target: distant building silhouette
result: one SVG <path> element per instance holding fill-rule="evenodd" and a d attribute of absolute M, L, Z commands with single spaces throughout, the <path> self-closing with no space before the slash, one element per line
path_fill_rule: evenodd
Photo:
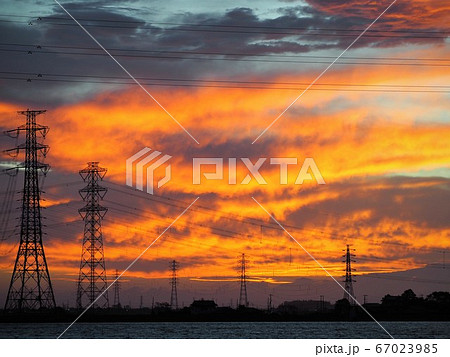
<path fill-rule="evenodd" d="M 293 301 L 286 301 L 278 306 L 277 311 L 285 313 L 289 313 L 294 314 L 310 312 L 316 312 L 330 310 L 332 309 L 332 305 L 329 301 L 315 300 L 297 300 Z"/>
<path fill-rule="evenodd" d="M 205 314 L 213 312 L 217 309 L 217 305 L 214 300 L 206 300 L 202 299 L 200 300 L 194 300 L 194 302 L 190 305 L 190 309 L 191 313 L 196 314 Z"/>

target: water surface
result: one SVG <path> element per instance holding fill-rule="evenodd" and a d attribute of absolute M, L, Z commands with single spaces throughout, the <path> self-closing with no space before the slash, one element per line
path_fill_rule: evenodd
<path fill-rule="evenodd" d="M 335 338 L 388 338 L 387 334 L 374 322 L 139 322 L 127 323 L 76 323 L 65 333 L 64 338 L 134 338 L 157 339 L 174 339 L 178 338 L 197 339 L 203 338 L 244 339 L 250 338 L 255 339 L 267 338 L 274 339 Z M 450 322 L 380 322 L 383 326 L 395 338 L 450 338 Z M 65 323 L 38 323 L 34 324 L 26 323 L 0 323 L 0 338 L 56 338 L 70 325 Z"/>

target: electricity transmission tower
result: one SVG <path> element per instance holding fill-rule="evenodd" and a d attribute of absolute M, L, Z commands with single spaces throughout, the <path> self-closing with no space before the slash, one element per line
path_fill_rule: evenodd
<path fill-rule="evenodd" d="M 39 176 L 48 172 L 49 165 L 39 162 L 39 158 L 44 158 L 48 150 L 48 146 L 38 142 L 37 138 L 42 136 L 43 140 L 48 132 L 48 127 L 36 123 L 36 116 L 45 112 L 45 110 L 28 110 L 17 112 L 26 117 L 26 123 L 14 129 L 5 132 L 9 137 L 18 138 L 21 132 L 25 132 L 25 143 L 18 145 L 15 149 L 6 150 L 6 152 L 18 154 L 21 150 L 25 151 L 25 161 L 17 167 L 24 171 L 24 184 L 22 194 L 22 207 L 20 223 L 20 242 L 5 304 L 5 310 L 11 310 L 22 311 L 32 309 L 48 309 L 55 308 L 55 299 L 43 247 L 40 199 Z"/>
<path fill-rule="evenodd" d="M 107 188 L 100 186 L 97 182 L 102 180 L 108 169 L 99 167 L 97 162 L 88 162 L 88 166 L 79 172 L 81 177 L 88 184 L 78 192 L 86 203 L 84 207 L 78 210 L 85 223 L 78 283 L 77 296 L 77 307 L 80 309 L 90 305 L 98 298 L 93 307 L 96 308 L 102 308 L 109 307 L 109 303 L 107 291 L 100 295 L 107 287 L 107 281 L 105 264 L 103 246 L 102 227 L 101 222 L 108 209 L 99 204 L 107 192 Z"/>
<path fill-rule="evenodd" d="M 121 308 L 120 299 L 120 282 L 118 278 L 119 276 L 118 270 L 116 268 L 115 274 L 114 293 L 114 300 L 113 307 L 116 308 L 120 309 Z"/>
<path fill-rule="evenodd" d="M 273 304 L 272 297 L 273 299 L 273 294 L 269 294 L 268 300 L 267 303 L 267 308 L 268 312 L 272 312 L 273 310 Z"/>
<path fill-rule="evenodd" d="M 344 299 L 347 299 L 350 303 L 351 305 L 355 305 L 354 294 L 353 286 L 353 282 L 355 282 L 352 277 L 352 271 L 354 271 L 351 266 L 351 262 L 355 262 L 356 261 L 351 258 L 354 258 L 354 254 L 351 254 L 351 251 L 353 251 L 356 249 L 350 249 L 350 245 L 347 245 L 346 254 L 342 257 L 346 257 L 345 264 L 346 262 L 345 279 L 345 288 Z"/>
<path fill-rule="evenodd" d="M 246 273 L 246 264 L 245 255 L 246 254 L 242 253 L 240 270 L 240 286 L 239 307 L 248 307 L 247 289 L 246 278 L 247 280 Z"/>
<path fill-rule="evenodd" d="M 176 310 L 178 309 L 177 288 L 177 276 L 176 272 L 178 268 L 178 263 L 174 260 L 171 262 L 172 276 L 170 280 L 171 284 L 171 296 L 170 303 L 171 309 L 175 309 Z"/>

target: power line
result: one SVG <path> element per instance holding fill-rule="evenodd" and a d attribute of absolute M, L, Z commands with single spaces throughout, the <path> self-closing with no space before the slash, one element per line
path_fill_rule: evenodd
<path fill-rule="evenodd" d="M 171 239 L 170 237 L 166 237 L 165 241 L 168 241 L 178 245 L 191 247 L 198 248 L 198 246 L 203 246 L 209 249 L 207 251 L 213 251 L 219 253 L 219 252 L 223 254 L 223 250 L 219 247 L 202 243 L 196 242 L 189 243 L 185 241 L 181 241 L 178 239 Z M 119 231 L 128 231 L 128 227 L 132 226 L 126 226 L 127 221 L 121 220 L 117 220 L 123 224 L 123 227 L 119 228 L 115 228 L 112 230 Z M 159 233 L 155 230 L 141 229 L 134 227 L 134 230 L 144 232 L 145 234 L 152 233 Z M 171 232 L 181 236 L 185 234 L 182 232 Z M 116 218 L 111 221 L 116 222 Z M 372 260 L 367 258 L 363 260 Z M 51 226 L 57 226 L 56 224 Z M 68 223 L 73 223 L 72 221 Z M 229 250 L 228 248 L 224 250 Z"/>
<path fill-rule="evenodd" d="M 254 226 L 261 228 L 265 228 L 277 231 L 281 231 L 281 229 L 270 222 L 263 221 L 259 219 L 221 211 L 203 206 L 199 205 L 191 210 L 211 215 L 216 218 L 225 219 L 235 222 Z M 184 201 L 157 195 L 140 195 L 141 192 L 129 187 L 118 184 L 111 181 L 104 181 L 104 183 L 113 185 L 126 189 L 131 192 L 127 192 L 109 186 L 109 190 L 135 197 L 178 208 L 183 207 Z M 184 226 L 191 228 L 199 227 L 200 230 L 209 229 L 211 234 L 227 237 L 240 236 L 253 240 L 256 236 L 249 234 L 244 234 L 234 231 L 227 230 L 222 228 L 191 223 Z M 121 209 L 112 207 L 110 209 L 123 213 L 129 214 L 133 216 L 139 216 L 154 219 L 155 213 L 145 212 L 151 216 L 136 212 L 145 208 L 140 208 L 128 206 L 122 203 L 111 200 L 106 201 L 121 206 Z M 319 237 L 328 236 L 330 239 L 335 237 L 334 233 L 316 229 L 299 227 L 292 225 L 284 225 L 293 230 Z M 397 242 L 369 240 L 369 243 L 377 245 L 381 244 L 394 245 L 404 248 L 408 248 L 408 245 Z M 421 251 L 440 252 L 438 248 L 434 249 L 430 248 L 416 248 Z M 78 202 L 63 203 L 64 207 L 58 206 L 60 208 L 68 208 L 68 204 Z M 310 208 L 315 211 L 321 214 L 330 215 L 326 213 Z M 383 258 L 370 257 L 374 259 L 381 259 Z M 162 222 L 166 223 L 163 219 L 158 219 Z M 58 197 L 49 193 L 47 195 Z M 63 221 L 62 225 L 66 224 Z"/>
<path fill-rule="evenodd" d="M 73 181 L 71 182 L 66 182 L 50 185 L 45 185 L 46 189 L 51 188 L 61 187 L 64 186 L 68 187 L 74 185 L 74 184 L 78 184 L 79 186 L 80 182 L 78 181 Z M 0 195 L 7 195 L 8 193 L 8 191 L 2 191 L 1 190 Z M 44 198 L 43 200 L 45 200 Z"/>
<path fill-rule="evenodd" d="M 196 226 L 200 226 L 203 229 L 207 227 L 211 230 L 210 233 L 221 236 L 230 237 L 227 233 L 231 233 L 233 237 L 238 236 L 242 236 L 242 233 L 234 232 L 215 227 L 208 226 L 195 224 L 191 223 L 186 226 L 190 228 L 197 229 Z M 379 260 L 385 260 L 388 258 L 374 257 L 367 257 L 360 259 L 368 261 Z M 295 230 L 299 230 L 304 232 L 311 231 L 307 229 L 293 226 L 289 226 Z M 331 238 L 332 234 L 326 232 L 322 232 L 318 233 L 316 231 L 314 234 L 323 236 L 328 234 Z M 255 235 L 247 234 L 243 238 L 255 239 Z M 131 215 L 136 216 L 136 209 L 134 208 L 131 212 L 127 212 Z M 237 222 L 245 224 L 250 223 L 242 220 L 236 220 Z M 392 244 L 399 245 L 394 242 L 383 242 L 383 244 Z M 372 242 L 372 241 L 368 243 L 378 244 L 380 242 Z M 425 249 L 431 251 L 438 251 L 435 249 Z M 137 214 L 142 217 L 147 217 L 142 214 Z M 418 250 L 422 251 L 422 248 L 418 248 Z M 225 234 L 218 232 L 223 231 Z M 126 211 L 118 210 L 126 213 Z M 128 206 L 124 207 L 132 208 Z M 116 208 L 110 208 L 114 210 Z M 154 219 L 154 218 L 147 216 L 148 217 Z M 123 204 L 117 203 L 119 205 Z"/>
<path fill-rule="evenodd" d="M 391 280 L 400 281 L 404 281 L 422 283 L 426 283 L 443 284 L 448 286 L 450 282 L 450 281 L 434 280 L 430 279 L 412 278 L 393 276 L 375 276 L 372 274 L 364 274 L 366 275 L 361 275 L 361 277 L 365 277 L 379 279 Z"/>
<path fill-rule="evenodd" d="M 275 35 L 294 35 L 312 37 L 322 36 L 325 37 L 354 37 L 355 33 L 361 31 L 347 29 L 347 31 L 354 31 L 351 33 L 340 33 L 341 29 L 335 29 L 330 32 L 323 32 L 331 30 L 326 29 L 296 29 L 286 28 L 275 31 L 276 27 L 267 29 L 273 31 L 260 31 L 258 27 L 254 27 L 255 31 L 249 31 L 250 28 L 239 30 L 238 27 L 233 27 L 217 25 L 208 25 L 214 28 L 195 28 L 202 26 L 180 24 L 176 27 L 169 27 L 139 26 L 107 25 L 86 23 L 82 26 L 89 27 L 123 29 L 137 29 L 142 30 L 167 31 L 177 32 L 178 31 L 187 32 L 226 33 L 232 34 Z M 366 38 L 388 38 L 411 39 L 447 39 L 446 35 L 440 36 L 440 34 L 447 34 L 447 32 L 426 32 L 419 35 L 388 35 L 381 33 L 388 33 L 393 31 L 387 30 L 378 30 L 378 32 L 368 31 L 370 33 L 365 35 Z M 0 22 L 11 23 L 15 23 L 29 25 L 34 23 L 28 21 L 6 20 L 0 20 Z M 53 26 L 67 26 L 72 27 L 77 25 L 69 22 L 65 23 L 51 22 L 46 23 Z M 38 18 L 37 23 L 44 19 L 48 20 L 53 18 Z M 97 21 L 95 20 L 86 20 L 78 19 L 81 21 Z M 415 32 L 405 32 L 409 34 L 413 34 Z M 313 33 L 305 31 L 317 31 Z"/>
<path fill-rule="evenodd" d="M 306 58 L 334 59 L 336 57 L 330 56 L 312 55 L 300 54 L 302 55 L 274 54 L 260 54 L 244 52 L 218 52 L 196 51 L 153 50 L 141 49 L 119 48 L 109 48 L 110 51 L 146 53 L 160 53 L 177 54 L 200 55 L 229 56 L 260 57 Z M 37 50 L 45 48 L 68 49 L 95 51 L 101 52 L 101 49 L 94 47 L 52 45 L 30 44 L 8 43 L 0 43 L 0 46 L 27 47 L 31 50 Z M 365 57 L 357 56 L 343 56 L 340 58 L 352 60 L 383 60 L 406 61 L 442 61 L 449 62 L 449 59 L 441 58 L 436 58 L 418 57 L 414 58 L 398 57 L 383 57 L 363 56 Z"/>
<path fill-rule="evenodd" d="M 198 242 L 198 241 L 190 243 L 185 241 L 181 241 L 178 239 L 171 238 L 167 236 L 164 241 L 167 242 L 171 242 L 178 246 L 182 246 L 194 248 L 198 248 L 199 246 L 204 247 L 208 249 L 208 251 L 223 254 L 224 249 L 221 248 L 216 245 L 211 245 L 203 243 Z M 116 231 L 127 231 L 130 226 L 126 226 L 127 221 L 117 220 L 123 224 L 123 227 L 119 228 L 117 227 L 112 230 Z M 159 233 L 155 230 L 141 229 L 134 227 L 134 230 L 143 232 L 145 234 L 152 233 L 157 234 Z M 183 233 L 181 232 L 171 232 L 182 237 Z M 230 252 L 238 253 L 237 249 Z M 228 251 L 231 249 L 227 248 L 224 250 Z M 333 269 L 337 270 L 340 268 L 336 267 Z M 112 219 L 113 223 L 117 219 Z M 430 280 L 425 280 L 428 282 L 433 282 Z M 362 275 L 364 276 L 373 277 L 368 275 Z M 369 258 L 364 260 L 370 260 Z M 321 270 L 318 267 L 317 270 Z M 329 268 L 332 269 L 331 265 Z M 399 278 L 395 280 L 400 280 Z M 54 227 L 55 225 L 51 225 Z"/>
<path fill-rule="evenodd" d="M 148 22 L 149 23 L 161 25 L 188 26 L 211 27 L 238 28 L 252 28 L 275 29 L 309 30 L 339 31 L 350 32 L 360 32 L 364 29 L 359 28 L 355 29 L 325 28 L 295 27 L 262 26 L 218 24 L 196 23 L 159 22 L 151 20 L 147 21 L 141 20 L 140 21 L 124 20 L 97 19 L 89 18 L 78 18 L 78 20 L 83 21 L 108 22 L 119 23 L 144 24 Z M 13 17 L 35 19 L 38 21 L 43 20 L 68 20 L 67 17 L 49 16 L 19 15 L 15 14 L 2 14 L 0 17 Z M 382 32 L 405 33 L 423 33 L 427 34 L 432 33 L 450 33 L 447 31 L 435 31 L 413 30 L 382 30 L 370 29 L 366 32 Z"/>
<path fill-rule="evenodd" d="M 332 31 L 355 32 L 359 32 L 363 30 L 361 28 L 353 29 L 327 28 L 294 27 L 263 26 L 236 25 L 197 23 L 161 22 L 151 20 L 149 21 L 139 20 L 141 21 L 123 20 L 96 19 L 90 18 L 79 18 L 80 21 L 110 22 L 115 23 L 143 24 L 147 23 L 162 25 L 185 26 L 211 27 L 236 28 L 280 29 L 285 30 L 311 30 Z M 0 17 L 12 17 L 34 19 L 38 21 L 43 20 L 63 20 L 68 21 L 67 17 L 49 16 L 20 15 L 14 14 L 2 14 Z M 381 30 L 371 29 L 366 32 L 381 32 L 404 33 L 423 33 L 427 34 L 434 33 L 450 33 L 447 31 L 435 31 L 413 30 Z"/>
<path fill-rule="evenodd" d="M 240 223 L 252 225 L 260 228 L 260 227 L 283 232 L 283 230 L 274 223 L 269 221 L 265 221 L 257 218 L 248 217 L 236 214 L 225 212 L 205 206 L 198 205 L 190 210 L 210 214 L 214 217 L 217 217 Z M 127 190 L 128 192 L 110 187 L 110 189 L 119 193 L 130 195 L 134 197 L 166 204 L 178 208 L 183 207 L 184 201 L 154 194 L 155 195 L 149 195 L 130 187 L 121 185 L 110 181 L 105 181 L 106 184 L 111 184 Z M 326 235 L 331 238 L 335 238 L 335 234 L 331 232 L 326 232 L 322 230 L 301 227 L 293 225 L 284 224 L 284 227 L 304 233 L 315 234 Z M 380 241 L 370 240 L 370 242 L 377 245 L 381 244 L 396 245 L 405 248 L 409 246 L 398 242 Z M 419 250 L 430 250 L 426 248 L 416 248 Z M 321 213 L 319 210 L 310 209 L 312 210 Z M 435 249 L 431 251 L 436 251 Z"/>
<path fill-rule="evenodd" d="M 124 219 L 120 219 L 116 217 L 110 218 L 105 219 L 106 222 L 119 223 L 123 226 L 113 228 L 106 226 L 103 228 L 106 230 L 128 232 L 129 229 L 133 231 L 140 232 L 144 234 L 152 233 L 157 234 L 161 233 L 154 229 L 149 229 L 139 228 L 134 225 L 130 224 L 129 220 Z M 176 240 L 172 240 L 167 235 L 164 241 L 171 241 L 176 244 L 196 248 L 199 246 L 207 247 L 209 251 L 214 250 L 217 252 L 223 253 L 223 249 L 216 246 L 198 242 L 192 243 L 191 244 L 184 241 Z M 72 234 L 78 234 L 78 228 L 69 226 L 69 224 L 76 223 L 80 223 L 79 219 L 74 221 L 63 222 L 52 224 L 45 227 L 50 228 L 56 228 L 64 226 L 64 233 L 67 233 L 67 228 L 72 229 Z M 202 229 L 208 228 L 209 226 L 193 224 L 192 223 L 188 225 L 180 225 L 181 228 L 189 228 L 192 230 L 198 230 L 197 226 Z M 170 231 L 170 234 L 174 234 L 180 236 L 185 236 L 185 232 Z M 208 232 L 214 235 L 228 237 L 232 237 L 220 233 Z M 127 212 L 133 216 L 144 216 L 139 214 L 135 212 Z M 109 207 L 108 210 L 117 210 L 113 207 Z M 166 223 L 166 222 L 161 219 L 157 220 Z M 126 213 L 126 211 L 118 210 L 118 211 Z M 56 222 L 56 220 L 49 218 L 51 220 Z M 65 209 L 69 209 L 68 207 L 64 207 Z M 209 227 L 210 229 L 214 229 L 213 227 Z M 155 217 L 150 219 L 155 220 Z M 226 250 L 230 250 L 227 247 Z"/>
<path fill-rule="evenodd" d="M 267 89 L 273 89 L 275 85 L 289 85 L 296 86 L 294 89 L 298 90 L 298 86 L 308 85 L 310 83 L 302 82 L 252 81 L 224 80 L 220 79 L 216 80 L 198 79 L 186 79 L 164 78 L 136 77 L 136 79 L 160 82 L 184 82 L 222 84 L 246 84 L 268 85 Z M 24 72 L 4 71 L 0 71 L 0 74 L 15 75 L 34 76 L 33 80 L 40 80 L 46 77 L 90 78 L 101 79 L 124 80 L 131 83 L 129 78 L 121 76 L 108 76 L 79 74 L 66 74 L 60 73 L 56 74 L 52 73 Z M 357 87 L 380 88 L 434 88 L 450 89 L 450 85 L 427 85 L 377 84 L 340 83 L 318 83 L 317 86 L 322 87 L 326 86 L 341 87 Z M 111 81 L 110 83 L 128 84 L 129 83 L 124 83 Z M 156 83 L 153 85 L 161 85 L 161 83 Z M 248 88 L 244 86 L 241 88 Z"/>
<path fill-rule="evenodd" d="M 219 254 L 223 254 L 223 250 L 228 251 L 230 250 L 227 248 L 221 248 L 216 245 L 212 245 L 198 242 L 199 241 L 192 242 L 192 243 L 168 237 L 166 237 L 165 242 L 170 242 L 178 246 L 182 246 L 194 248 L 198 248 L 199 246 L 207 248 L 209 252 L 213 252 Z M 117 220 L 123 224 L 123 227 L 119 228 L 117 227 L 112 230 L 116 231 L 127 231 L 130 226 L 126 226 L 126 224 L 129 221 Z M 157 234 L 158 232 L 156 230 L 142 229 L 134 227 L 134 230 L 143 232 L 144 234 L 153 233 Z M 182 232 L 171 232 L 182 237 L 185 234 Z M 237 250 L 232 250 L 232 252 L 237 253 Z M 112 223 L 116 221 L 116 219 L 112 219 Z M 335 271 L 339 269 L 338 267 L 335 267 Z M 366 260 L 371 260 L 369 259 L 363 259 Z M 107 228 L 109 227 L 104 227 Z"/>
<path fill-rule="evenodd" d="M 183 226 L 189 228 L 193 228 L 198 229 L 207 230 L 211 233 L 231 238 L 232 237 L 253 238 L 253 235 L 243 234 L 238 232 L 232 231 L 217 227 L 190 223 Z M 158 216 L 157 214 L 153 213 L 148 213 L 146 210 L 146 213 L 151 215 L 151 216 L 136 212 L 136 209 L 129 206 L 124 205 L 120 203 L 109 200 L 105 200 L 105 202 L 109 202 L 132 210 L 127 212 L 127 210 L 121 209 L 114 207 L 110 207 L 111 209 L 122 213 L 140 217 L 147 218 L 155 220 L 154 216 Z M 164 223 L 168 223 L 161 219 L 155 219 Z M 169 218 L 170 217 L 164 217 Z"/>
<path fill-rule="evenodd" d="M 153 229 L 149 229 L 139 228 L 134 225 L 130 225 L 128 220 L 124 219 L 113 218 L 109 218 L 106 220 L 115 223 L 119 223 L 123 225 L 123 228 L 115 227 L 111 230 L 116 231 L 128 231 L 128 227 L 129 228 L 135 231 L 143 232 L 145 234 L 151 233 L 160 234 L 157 230 Z M 183 241 L 183 242 L 178 239 L 173 241 L 173 243 L 191 247 L 198 248 L 199 245 L 208 248 L 208 252 L 212 250 L 218 252 L 223 253 L 223 249 L 214 245 L 210 245 L 202 243 L 197 242 L 190 244 Z M 195 224 L 192 223 L 184 225 L 180 225 L 181 228 L 188 228 L 192 230 L 207 229 L 215 230 L 216 228 L 203 225 Z M 80 223 L 77 221 L 71 221 L 69 222 L 64 222 L 50 225 L 46 226 L 49 227 L 56 228 L 60 226 L 65 226 L 65 233 L 67 233 L 67 228 L 69 223 Z M 136 209 L 131 212 L 127 212 L 123 210 L 118 210 L 119 212 L 123 213 L 127 213 L 133 216 L 148 217 L 142 214 L 136 213 Z M 227 237 L 231 237 L 231 236 L 216 232 L 210 231 L 209 233 L 216 235 Z M 184 232 L 171 231 L 170 233 L 180 236 L 185 236 Z M 78 235 L 78 231 L 75 231 L 76 227 L 73 227 L 73 233 Z M 249 238 L 253 239 L 255 237 L 247 235 L 243 238 Z M 113 207 L 109 207 L 109 210 L 117 210 Z M 167 223 L 161 219 L 156 219 L 159 221 Z M 170 238 L 166 237 L 165 241 L 170 240 Z M 112 229 L 109 227 L 105 226 L 105 229 Z M 242 236 L 242 234 L 237 233 L 238 236 Z M 67 207 L 62 207 L 65 209 L 70 209 Z M 152 221 L 156 218 L 151 217 Z M 229 250 L 227 247 L 225 250 Z M 236 253 L 239 251 L 235 251 Z"/>
<path fill-rule="evenodd" d="M 203 57 L 171 56 L 126 54 L 114 53 L 114 57 L 136 58 L 159 59 L 185 60 L 208 61 L 221 61 L 244 62 L 282 63 L 303 64 L 307 63 L 312 64 L 326 64 L 330 62 L 313 60 L 309 61 L 303 60 L 277 60 L 246 58 L 232 58 L 226 57 L 219 58 Z M 10 52 L 21 53 L 29 55 L 35 54 L 54 55 L 68 55 L 72 56 L 76 55 L 81 56 L 100 56 L 102 57 L 109 56 L 105 53 L 92 53 L 69 51 L 45 51 L 43 50 L 35 51 L 16 49 L 0 49 L 3 52 Z M 450 66 L 449 64 L 431 63 L 399 63 L 377 62 L 360 62 L 338 61 L 336 65 L 342 65 L 389 66 L 418 66 L 441 67 L 446 67 Z"/>
<path fill-rule="evenodd" d="M 220 214 L 220 218 L 230 219 L 240 223 L 254 225 L 259 227 L 263 226 L 272 229 L 277 229 L 274 227 L 270 227 L 267 222 L 259 221 L 254 218 L 245 217 L 222 212 L 205 207 L 199 206 L 199 211 L 216 216 Z M 187 227 L 197 229 L 208 230 L 208 233 L 226 237 L 237 236 L 235 235 L 242 236 L 240 233 L 216 227 L 211 227 L 204 225 L 198 225 L 190 223 Z M 184 203 L 180 200 L 176 200 L 161 196 L 142 197 L 136 194 L 131 193 L 133 195 L 140 198 L 149 199 L 159 203 L 176 207 L 181 207 L 175 203 L 177 202 Z M 142 217 L 148 217 L 152 219 L 155 219 L 151 213 L 152 217 L 143 214 L 139 214 L 136 212 L 137 208 L 126 206 L 119 202 L 109 201 L 114 204 L 120 205 L 122 209 L 111 207 L 111 209 L 116 210 L 122 213 L 127 213 L 133 216 L 137 214 Z M 290 226 L 291 229 L 298 230 L 305 232 L 313 232 L 313 236 L 325 236 L 333 237 L 332 233 L 322 231 L 314 232 L 315 230 L 293 226 Z M 76 223 L 74 222 L 63 222 L 60 224 L 49 225 L 49 227 L 67 226 L 68 223 Z M 404 244 L 392 242 L 383 242 L 383 244 L 390 244 L 399 245 L 405 248 Z M 254 239 L 254 235 L 246 234 L 244 238 Z M 68 208 L 68 203 L 64 203 L 63 207 L 59 206 L 57 208 Z M 119 192 L 126 193 L 126 192 L 112 188 L 109 189 Z M 377 257 L 372 257 L 363 260 L 371 260 L 371 258 L 375 259 Z M 374 244 L 379 244 L 379 242 L 370 242 Z M 426 249 L 432 251 L 436 251 L 436 249 Z M 129 191 L 136 191 L 130 188 Z M 57 196 L 50 194 L 48 195 L 57 197 Z M 128 207 L 129 212 L 125 211 Z M 121 185 L 115 184 L 116 185 L 122 187 Z"/>
<path fill-rule="evenodd" d="M 404 89 L 406 90 L 396 89 L 356 89 L 334 88 L 312 88 L 309 90 L 316 91 L 350 92 L 367 92 L 390 93 L 449 93 L 450 91 L 442 90 L 412 90 Z M 150 86 L 179 87 L 215 88 L 242 89 L 267 90 L 285 90 L 298 91 L 298 88 L 269 87 L 241 86 L 229 86 L 207 85 L 174 84 L 168 84 L 148 83 L 141 82 L 143 85 Z M 45 79 L 41 78 L 39 79 L 34 79 L 35 82 L 53 82 L 76 83 L 99 84 L 129 85 L 133 83 L 114 82 L 108 81 L 76 80 L 64 79 Z M 5 77 L 0 77 L 1 80 L 9 80 L 27 82 L 31 82 L 31 78 Z"/>

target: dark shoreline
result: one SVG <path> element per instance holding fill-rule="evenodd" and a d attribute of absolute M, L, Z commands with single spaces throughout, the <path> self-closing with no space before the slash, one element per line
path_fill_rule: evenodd
<path fill-rule="evenodd" d="M 219 307 L 214 311 L 202 313 L 194 313 L 188 307 L 175 311 L 157 311 L 150 309 L 99 309 L 87 311 L 78 321 L 83 322 L 213 322 L 321 322 L 350 322 L 373 321 L 360 307 L 353 307 L 344 311 L 331 310 L 322 312 L 286 313 L 272 312 L 251 308 L 234 309 L 226 307 Z M 24 313 L 4 312 L 0 314 L 0 323 L 45 323 L 72 322 L 81 314 L 82 310 L 65 310 L 60 307 L 54 310 L 22 312 Z M 367 311 L 378 321 L 450 321 L 450 312 L 444 311 L 417 310 L 413 309 L 397 310 L 377 309 L 366 307 Z"/>

